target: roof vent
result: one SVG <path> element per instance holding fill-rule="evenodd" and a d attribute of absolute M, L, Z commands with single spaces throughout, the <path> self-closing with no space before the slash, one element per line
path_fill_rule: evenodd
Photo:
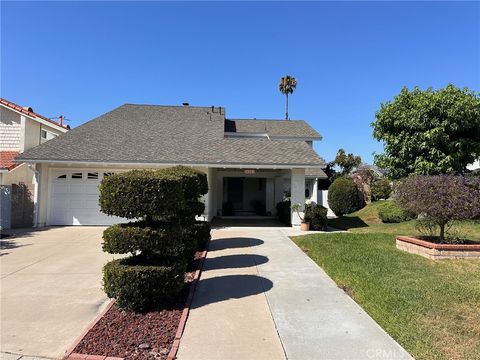
<path fill-rule="evenodd" d="M 189 103 L 187 102 L 183 102 L 182 105 L 185 106 L 189 106 Z"/>

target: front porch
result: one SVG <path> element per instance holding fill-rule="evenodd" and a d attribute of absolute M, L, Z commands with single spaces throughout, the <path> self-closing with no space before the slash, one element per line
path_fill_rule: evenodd
<path fill-rule="evenodd" d="M 282 201 L 286 198 L 290 198 L 292 203 L 304 204 L 308 200 L 318 203 L 319 199 L 318 178 L 306 175 L 306 168 L 280 169 L 208 168 L 207 173 L 209 185 L 209 193 L 205 196 L 206 210 L 206 216 L 208 220 L 217 219 L 243 219 L 247 221 L 255 219 L 275 221 L 277 215 L 276 204 Z M 296 212 L 291 212 L 292 226 L 299 226 L 301 221 Z"/>

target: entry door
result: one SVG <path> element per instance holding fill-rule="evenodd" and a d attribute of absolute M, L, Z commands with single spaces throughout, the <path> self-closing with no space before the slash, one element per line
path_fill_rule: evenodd
<path fill-rule="evenodd" d="M 228 183 L 227 184 L 227 197 L 228 201 L 232 203 L 236 211 L 237 210 L 242 210 L 243 206 L 243 200 L 244 196 L 243 192 L 244 186 L 244 178 L 227 178 Z"/>

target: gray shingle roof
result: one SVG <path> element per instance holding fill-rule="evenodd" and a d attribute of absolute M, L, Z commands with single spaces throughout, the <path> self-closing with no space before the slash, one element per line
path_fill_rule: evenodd
<path fill-rule="evenodd" d="M 324 179 L 328 178 L 328 177 L 324 171 L 320 168 L 307 168 L 305 171 L 305 176 L 308 178 L 319 178 Z"/>
<path fill-rule="evenodd" d="M 321 135 L 304 121 L 302 120 L 268 120 L 246 119 L 228 119 L 225 124 L 225 131 L 240 133 L 267 133 L 271 136 L 309 138 L 319 140 L 321 139 Z"/>
<path fill-rule="evenodd" d="M 219 164 L 298 165 L 323 165 L 323 161 L 305 141 L 240 138 L 224 138 L 225 117 L 217 109 L 213 113 L 211 107 L 139 105 L 126 104 L 88 122 L 58 137 L 26 151 L 17 157 L 16 161 L 32 161 L 111 162 L 126 163 L 139 162 L 150 163 Z"/>

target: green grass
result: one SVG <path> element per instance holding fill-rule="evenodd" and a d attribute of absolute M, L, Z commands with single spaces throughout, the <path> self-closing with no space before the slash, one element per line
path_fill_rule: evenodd
<path fill-rule="evenodd" d="M 416 228 L 417 221 L 413 220 L 396 224 L 386 224 L 382 223 L 378 216 L 377 207 L 381 202 L 377 202 L 370 204 L 358 211 L 348 215 L 335 219 L 329 219 L 328 224 L 333 227 L 344 230 L 348 230 L 355 233 L 386 233 L 396 235 L 420 235 L 420 233 Z M 455 224 L 455 229 L 462 238 L 466 238 L 470 240 L 480 240 L 480 221 L 462 221 Z"/>
<path fill-rule="evenodd" d="M 480 359 L 480 261 L 470 260 L 454 260 L 434 261 L 395 249 L 394 235 L 377 233 L 338 233 L 334 234 L 318 234 L 296 237 L 292 240 L 333 278 L 337 284 L 348 289 L 348 293 L 394 338 L 417 359 Z M 372 209 L 365 209 L 365 219 Z"/>

